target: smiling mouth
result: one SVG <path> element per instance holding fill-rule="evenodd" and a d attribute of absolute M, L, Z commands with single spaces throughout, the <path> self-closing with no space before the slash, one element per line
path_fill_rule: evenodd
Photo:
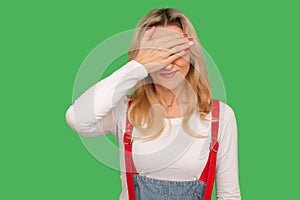
<path fill-rule="evenodd" d="M 171 78 L 178 72 L 176 71 L 172 71 L 170 72 L 165 73 L 161 73 L 159 74 L 165 78 Z"/>

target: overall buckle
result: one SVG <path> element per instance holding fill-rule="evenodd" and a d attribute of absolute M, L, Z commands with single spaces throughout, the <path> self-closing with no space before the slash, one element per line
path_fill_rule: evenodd
<path fill-rule="evenodd" d="M 125 146 L 126 145 L 132 144 L 133 141 L 132 130 L 126 130 L 124 134 L 123 142 Z"/>

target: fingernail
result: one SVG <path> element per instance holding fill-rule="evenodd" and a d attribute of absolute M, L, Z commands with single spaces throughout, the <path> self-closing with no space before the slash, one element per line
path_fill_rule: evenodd
<path fill-rule="evenodd" d="M 193 41 L 189 41 L 188 43 L 189 45 L 193 45 L 195 43 Z"/>
<path fill-rule="evenodd" d="M 186 37 L 189 35 L 186 33 L 184 33 L 183 36 Z"/>
<path fill-rule="evenodd" d="M 193 38 L 186 38 L 190 41 L 193 41 Z"/>
<path fill-rule="evenodd" d="M 185 47 L 184 52 L 187 52 L 189 49 L 190 48 L 186 48 Z"/>

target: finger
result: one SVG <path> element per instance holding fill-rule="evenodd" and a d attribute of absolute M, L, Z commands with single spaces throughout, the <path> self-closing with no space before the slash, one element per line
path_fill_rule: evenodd
<path fill-rule="evenodd" d="M 173 47 L 167 50 L 169 52 L 172 54 L 177 53 L 184 50 L 185 49 L 189 48 L 192 44 L 193 43 L 187 42 L 182 44 L 181 44 Z"/>
<path fill-rule="evenodd" d="M 192 38 L 176 38 L 178 39 L 174 39 L 168 42 L 165 42 L 162 46 L 161 44 L 162 48 L 168 49 L 171 49 L 177 46 L 181 45 L 192 45 L 193 43 Z M 185 47 L 187 48 L 189 46 Z"/>
<path fill-rule="evenodd" d="M 188 49 L 184 49 L 186 50 L 183 50 L 170 56 L 166 59 L 166 63 L 164 64 L 168 65 L 178 59 L 182 57 L 186 54 L 188 54 L 186 53 L 190 50 Z"/>
<path fill-rule="evenodd" d="M 178 53 L 188 48 L 192 45 L 193 45 L 193 44 L 192 40 L 188 40 L 188 42 L 186 42 L 182 44 L 181 44 L 169 49 L 160 49 L 161 53 L 161 55 L 163 58 L 167 58 L 172 55 L 176 53 Z"/>
<path fill-rule="evenodd" d="M 186 42 L 190 41 L 191 38 L 187 38 L 183 33 L 173 32 L 173 33 L 162 36 L 161 37 L 157 39 L 153 39 L 146 41 L 143 42 L 143 47 L 158 49 L 164 50 Z M 157 30 L 158 32 L 158 29 Z"/>
<path fill-rule="evenodd" d="M 153 34 L 155 30 L 155 26 L 151 26 L 153 27 L 150 27 L 150 29 L 146 30 L 142 39 L 142 43 L 143 42 L 150 40 L 150 39 Z"/>

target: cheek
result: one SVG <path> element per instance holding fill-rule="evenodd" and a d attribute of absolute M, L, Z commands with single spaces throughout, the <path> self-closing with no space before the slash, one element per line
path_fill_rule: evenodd
<path fill-rule="evenodd" d="M 190 58 L 189 54 L 187 54 L 182 57 L 174 61 L 173 64 L 175 64 L 180 67 L 182 67 L 186 65 L 190 62 Z"/>
<path fill-rule="evenodd" d="M 153 72 L 149 74 L 153 82 L 159 82 L 157 81 L 161 78 L 159 78 L 159 74 L 157 72 Z"/>

